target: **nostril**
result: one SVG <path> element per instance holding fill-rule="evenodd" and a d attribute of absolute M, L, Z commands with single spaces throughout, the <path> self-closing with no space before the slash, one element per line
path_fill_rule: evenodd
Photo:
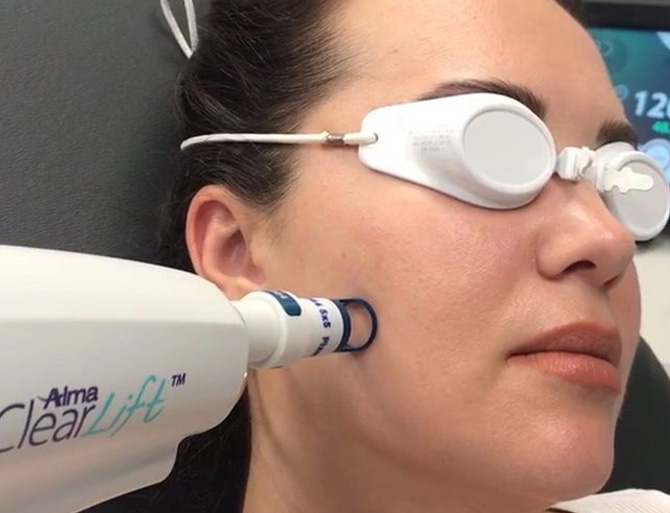
<path fill-rule="evenodd" d="M 589 261 L 583 260 L 570 265 L 568 268 L 566 268 L 565 272 L 572 272 L 580 270 L 587 270 L 592 269 L 596 267 L 594 263 Z"/>

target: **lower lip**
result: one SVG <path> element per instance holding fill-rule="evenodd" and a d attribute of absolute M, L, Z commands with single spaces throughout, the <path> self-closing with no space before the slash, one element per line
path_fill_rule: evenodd
<path fill-rule="evenodd" d="M 507 360 L 512 363 L 535 367 L 543 371 L 560 377 L 568 381 L 593 388 L 605 388 L 618 394 L 622 393 L 619 374 L 616 368 L 609 362 L 589 355 L 564 352 L 538 352 L 512 356 Z"/>

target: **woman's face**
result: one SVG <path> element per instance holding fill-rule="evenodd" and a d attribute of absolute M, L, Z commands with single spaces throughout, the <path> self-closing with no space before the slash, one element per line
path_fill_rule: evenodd
<path fill-rule="evenodd" d="M 510 353 L 532 337 L 561 325 L 583 321 L 617 329 L 624 345 L 619 371 L 624 390 L 636 347 L 640 320 L 638 281 L 633 263 L 634 242 L 589 184 L 552 179 L 538 198 L 523 208 L 505 211 L 487 210 L 365 168 L 353 148 L 298 147 L 297 183 L 281 210 L 281 236 L 269 239 L 255 257 L 265 276 L 262 288 L 278 288 L 313 297 L 362 297 L 374 304 L 381 325 L 376 343 L 363 354 L 307 359 L 285 369 L 260 372 L 251 398 L 261 397 L 265 427 L 289 454 L 313 443 L 321 457 L 336 459 L 351 448 L 383 459 L 389 467 L 406 468 L 426 479 L 434 477 L 467 486 L 485 486 L 559 501 L 597 491 L 612 471 L 614 429 L 624 395 L 576 384 L 531 368 L 507 362 Z M 379 106 L 414 100 L 448 81 L 464 79 L 503 80 L 526 87 L 547 101 L 546 121 L 560 150 L 566 146 L 596 146 L 599 128 L 605 121 L 626 119 L 597 50 L 585 31 L 552 0 L 403 1 L 358 0 L 346 2 L 336 17 L 342 43 L 354 56 L 351 71 L 331 95 L 308 113 L 300 131 L 358 131 L 365 114 Z"/>

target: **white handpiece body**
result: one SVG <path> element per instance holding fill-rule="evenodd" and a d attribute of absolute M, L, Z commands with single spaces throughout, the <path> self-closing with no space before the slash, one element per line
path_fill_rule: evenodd
<path fill-rule="evenodd" d="M 322 318 L 336 317 L 337 309 L 326 300 L 301 300 L 303 319 L 314 302 L 320 326 L 299 328 L 308 335 L 294 337 L 281 318 L 267 320 L 273 309 L 253 308 L 249 327 L 235 304 L 251 305 L 250 301 L 230 302 L 215 285 L 194 274 L 126 260 L 56 251 L 0 246 L 0 478 L 0 513 L 70 513 L 165 479 L 172 469 L 180 440 L 216 426 L 230 413 L 243 389 L 250 353 L 260 355 L 275 366 L 289 363 L 302 356 L 335 351 L 343 340 L 341 319 L 333 318 L 324 329 Z M 294 353 L 286 339 L 301 339 L 302 353 L 283 357 L 271 346 L 275 337 Z M 249 348 L 250 335 L 260 338 L 264 330 L 250 324 L 274 325 L 279 334 L 267 329 L 266 339 Z M 330 329 L 338 344 L 324 344 Z"/>

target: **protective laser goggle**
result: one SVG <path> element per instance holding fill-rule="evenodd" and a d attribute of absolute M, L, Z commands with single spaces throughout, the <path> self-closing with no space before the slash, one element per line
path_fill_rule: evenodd
<path fill-rule="evenodd" d="M 670 218 L 670 189 L 662 169 L 652 158 L 625 142 L 610 143 L 598 149 L 567 147 L 557 156 L 553 137 L 544 122 L 522 103 L 503 95 L 484 93 L 472 93 L 462 95 L 382 107 L 373 110 L 363 119 L 361 132 L 342 134 L 324 132 L 317 134 L 216 134 L 193 137 L 181 143 L 182 150 L 197 144 L 217 142 L 242 142 L 288 144 L 318 144 L 359 146 L 359 159 L 371 169 L 439 191 L 470 204 L 493 209 L 513 209 L 526 205 L 539 195 L 554 173 L 566 180 L 586 180 L 594 186 L 613 215 L 641 242 L 659 235 Z"/>

